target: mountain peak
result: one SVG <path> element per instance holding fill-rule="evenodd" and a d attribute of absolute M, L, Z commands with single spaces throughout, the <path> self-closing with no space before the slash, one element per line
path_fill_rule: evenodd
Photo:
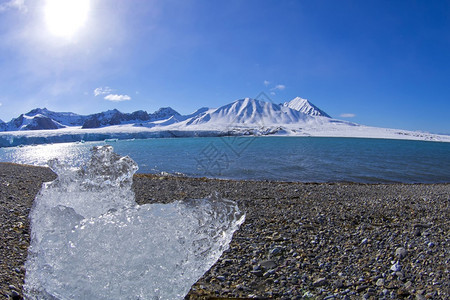
<path fill-rule="evenodd" d="M 155 110 L 155 113 L 168 112 L 172 113 L 176 115 L 180 114 L 179 113 L 170 107 L 163 107 L 159 108 L 156 112 Z"/>
<path fill-rule="evenodd" d="M 43 107 L 45 108 L 37 108 L 33 109 L 24 115 L 30 116 L 34 116 L 38 114 L 46 115 L 46 114 L 50 112 L 47 108 Z"/>
<path fill-rule="evenodd" d="M 223 106 L 224 107 L 230 106 L 231 107 L 237 107 L 242 110 L 243 109 L 247 109 L 260 111 L 265 107 L 274 107 L 279 105 L 269 102 L 262 100 L 246 97 L 247 98 L 239 99 L 227 105 Z"/>
<path fill-rule="evenodd" d="M 296 110 L 311 116 L 321 116 L 331 118 L 328 114 L 323 111 L 306 99 L 300 97 L 296 97 L 290 101 L 282 104 L 284 107 L 288 107 L 292 109 Z"/>
<path fill-rule="evenodd" d="M 121 114 L 121 113 L 118 109 L 114 108 L 115 109 L 105 111 L 102 113 L 107 114 Z"/>
<path fill-rule="evenodd" d="M 248 103 L 257 103 L 261 104 L 268 103 L 272 103 L 267 101 L 266 101 L 253 98 L 248 97 L 241 99 L 239 99 L 233 102 L 242 102 L 247 104 Z"/>
<path fill-rule="evenodd" d="M 223 106 L 224 107 L 229 107 L 235 110 L 238 114 L 244 112 L 245 110 L 246 114 L 263 113 L 263 111 L 271 110 L 275 109 L 276 110 L 278 105 L 268 102 L 252 98 L 244 98 L 235 101 L 227 105 Z"/>
<path fill-rule="evenodd" d="M 152 114 L 151 115 L 151 119 L 155 120 L 159 120 L 169 118 L 172 116 L 180 116 L 180 114 L 176 111 L 170 107 L 163 107 L 159 109 Z"/>

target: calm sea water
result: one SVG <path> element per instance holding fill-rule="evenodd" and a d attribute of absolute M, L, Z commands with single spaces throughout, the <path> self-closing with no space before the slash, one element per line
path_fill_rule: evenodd
<path fill-rule="evenodd" d="M 120 155 L 128 155 L 138 163 L 140 173 L 178 172 L 191 176 L 239 179 L 272 180 L 314 182 L 335 182 L 346 181 L 372 183 L 387 182 L 425 183 L 450 182 L 450 143 L 373 139 L 339 138 L 283 137 L 223 137 L 219 138 L 183 138 L 134 140 L 109 142 Z M 105 145 L 105 142 L 42 145 L 7 148 L 0 148 L 0 161 L 4 161 L 40 165 L 45 165 L 49 159 L 57 158 L 69 164 L 78 165 L 89 156 L 90 149 L 96 145 Z"/>

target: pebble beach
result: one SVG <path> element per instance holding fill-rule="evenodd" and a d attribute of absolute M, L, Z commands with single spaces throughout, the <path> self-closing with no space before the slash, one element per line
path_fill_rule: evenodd
<path fill-rule="evenodd" d="M 266 181 L 242 181 L 143 174 L 136 174 L 133 185 L 137 203 L 165 203 L 175 200 L 206 197 L 216 191 L 224 198 L 235 200 L 246 215 L 246 220 L 235 234 L 229 248 L 212 268 L 192 287 L 186 299 L 246 299 L 250 298 L 265 299 L 450 299 L 450 234 L 450 184 L 407 184 L 297 183 Z M 0 299 L 21 299 L 25 270 L 23 266 L 26 259 L 30 236 L 28 215 L 42 182 L 54 180 L 55 174 L 47 168 L 0 163 Z"/>

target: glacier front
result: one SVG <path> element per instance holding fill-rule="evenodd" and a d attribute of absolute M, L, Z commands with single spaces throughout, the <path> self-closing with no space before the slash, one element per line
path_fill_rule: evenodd
<path fill-rule="evenodd" d="M 131 187 L 133 174 L 139 169 L 133 159 L 115 154 L 111 146 L 93 147 L 91 159 L 79 168 L 71 168 L 52 160 L 49 165 L 59 175 L 55 181 L 44 184 L 36 199 L 30 215 L 32 236 L 27 262 L 24 290 L 27 299 L 182 299 L 188 292 L 193 284 L 213 265 L 228 246 L 234 232 L 244 220 L 245 216 L 239 209 L 235 202 L 215 196 L 209 198 L 184 201 L 176 201 L 169 204 L 153 204 L 137 205 Z"/>

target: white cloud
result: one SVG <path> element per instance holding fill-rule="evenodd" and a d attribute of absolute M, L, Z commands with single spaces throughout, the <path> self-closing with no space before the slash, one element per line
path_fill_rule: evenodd
<path fill-rule="evenodd" d="M 345 118 L 352 118 L 356 116 L 355 114 L 351 113 L 344 113 L 340 115 L 340 117 Z"/>
<path fill-rule="evenodd" d="M 107 95 L 103 97 L 106 100 L 115 102 L 126 101 L 131 100 L 131 97 L 129 95 L 121 94 L 112 94 L 112 93 L 114 90 L 107 86 L 103 87 L 99 87 L 97 88 L 93 91 L 94 95 L 94 96 Z"/>
<path fill-rule="evenodd" d="M 273 96 L 277 95 L 276 94 L 276 93 L 272 91 L 272 92 L 269 93 Z"/>
<path fill-rule="evenodd" d="M 104 99 L 110 101 L 116 102 L 125 101 L 131 100 L 131 97 L 127 95 L 110 94 L 106 96 L 105 95 Z"/>
<path fill-rule="evenodd" d="M 0 4 L 0 12 L 4 12 L 4 11 L 16 9 L 23 13 L 27 12 L 27 8 L 25 4 L 25 0 L 10 0 L 10 1 Z"/>
<path fill-rule="evenodd" d="M 286 86 L 282 84 L 279 84 L 277 85 L 273 88 L 270 90 L 280 90 L 280 91 L 285 89 L 286 87 Z"/>
<path fill-rule="evenodd" d="M 270 81 L 266 80 L 264 80 L 264 85 L 267 86 L 270 84 Z"/>
<path fill-rule="evenodd" d="M 96 96 L 109 94 L 114 91 L 109 87 L 99 87 L 94 90 L 94 95 Z"/>
<path fill-rule="evenodd" d="M 0 106 L 2 106 L 2 103 L 0 101 Z"/>

